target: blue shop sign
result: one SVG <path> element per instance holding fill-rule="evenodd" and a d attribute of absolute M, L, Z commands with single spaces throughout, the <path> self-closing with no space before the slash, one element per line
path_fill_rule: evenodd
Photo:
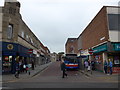
<path fill-rule="evenodd" d="M 4 42 L 2 42 L 2 51 L 13 52 L 17 52 L 18 50 L 18 45 L 14 43 Z"/>
<path fill-rule="evenodd" d="M 101 45 L 97 47 L 93 48 L 93 53 L 99 53 L 97 52 L 107 51 L 107 44 L 102 44 L 104 45 Z"/>
<path fill-rule="evenodd" d="M 114 50 L 116 51 L 120 51 L 120 43 L 115 43 L 114 46 Z"/>
<path fill-rule="evenodd" d="M 21 56 L 28 57 L 30 56 L 28 52 L 29 49 L 19 44 L 15 43 L 6 42 L 2 42 L 2 49 L 3 55 L 8 55 L 8 56 L 12 55 L 13 56 L 17 55 Z"/>

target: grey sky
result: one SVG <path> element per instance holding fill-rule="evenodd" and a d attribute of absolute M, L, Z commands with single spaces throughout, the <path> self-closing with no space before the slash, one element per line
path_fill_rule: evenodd
<path fill-rule="evenodd" d="M 118 4 L 119 0 L 18 0 L 21 4 L 21 11 L 22 17 L 25 22 L 34 33 L 40 40 L 43 44 L 49 48 L 51 52 L 57 52 L 57 53 L 65 50 L 65 45 L 67 38 L 77 38 L 84 29 L 94 17 L 99 11 L 102 7 L 103 6 L 118 6 Z M 4 0 L 0 0 L 0 6 L 3 5 Z"/>

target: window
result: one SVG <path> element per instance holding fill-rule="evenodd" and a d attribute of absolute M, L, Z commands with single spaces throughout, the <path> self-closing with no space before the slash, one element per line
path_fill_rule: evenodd
<path fill-rule="evenodd" d="M 24 37 L 24 32 L 22 30 L 21 35 L 23 39 Z"/>
<path fill-rule="evenodd" d="M 29 36 L 27 34 L 26 36 L 26 40 L 28 41 L 29 40 Z"/>
<path fill-rule="evenodd" d="M 17 10 L 11 7 L 9 9 L 9 14 L 15 15 L 16 11 Z"/>
<path fill-rule="evenodd" d="M 32 37 L 30 40 L 33 45 L 33 42 Z"/>
<path fill-rule="evenodd" d="M 109 26 L 109 30 L 119 30 L 120 28 L 120 14 L 108 14 L 108 20 Z"/>
<path fill-rule="evenodd" d="M 8 25 L 7 33 L 7 37 L 8 39 L 12 39 L 13 35 L 13 25 L 11 24 Z"/>

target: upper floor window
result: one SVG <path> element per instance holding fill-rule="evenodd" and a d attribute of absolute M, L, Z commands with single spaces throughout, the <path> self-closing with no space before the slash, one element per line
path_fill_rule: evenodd
<path fill-rule="evenodd" d="M 24 32 L 22 30 L 21 35 L 23 39 L 24 37 Z"/>
<path fill-rule="evenodd" d="M 108 14 L 108 20 L 109 26 L 109 30 L 117 30 L 117 32 L 120 28 L 120 14 Z"/>
<path fill-rule="evenodd" d="M 8 39 L 12 39 L 13 35 L 13 25 L 11 24 L 9 24 L 7 30 L 7 37 Z"/>
<path fill-rule="evenodd" d="M 9 9 L 9 14 L 15 15 L 16 11 L 17 10 L 11 7 Z"/>

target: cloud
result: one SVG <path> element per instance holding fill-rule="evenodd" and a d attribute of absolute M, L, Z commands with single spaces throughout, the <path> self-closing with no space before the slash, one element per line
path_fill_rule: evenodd
<path fill-rule="evenodd" d="M 49 48 L 51 52 L 53 51 L 57 52 L 62 51 L 64 51 L 64 49 L 67 38 L 71 38 L 72 37 L 77 38 L 80 34 L 90 22 L 99 11 L 102 7 L 104 5 L 109 5 L 107 6 L 113 5 L 117 5 L 119 0 L 18 0 L 21 4 L 21 12 L 23 19 L 25 22 L 35 34 L 40 40 L 45 45 Z M 0 3 L 1 5 L 1 1 L 5 1 L 4 0 L 0 0 Z"/>

